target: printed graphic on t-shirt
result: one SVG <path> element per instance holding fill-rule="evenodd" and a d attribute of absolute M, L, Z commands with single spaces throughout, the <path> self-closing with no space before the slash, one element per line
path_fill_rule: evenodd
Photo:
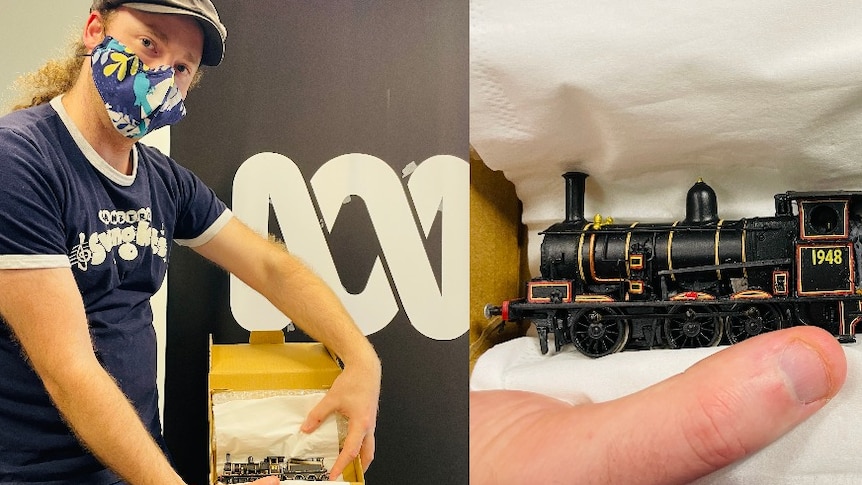
<path fill-rule="evenodd" d="M 134 261 L 146 248 L 150 248 L 153 254 L 166 260 L 168 248 L 168 242 L 163 229 L 152 228 L 152 211 L 150 207 L 135 210 L 122 211 L 114 210 L 100 210 L 98 214 L 99 220 L 107 226 L 106 230 L 89 234 L 79 233 L 79 243 L 73 247 L 69 256 L 71 263 L 86 272 L 90 264 L 96 266 L 103 264 L 114 251 L 124 261 Z"/>

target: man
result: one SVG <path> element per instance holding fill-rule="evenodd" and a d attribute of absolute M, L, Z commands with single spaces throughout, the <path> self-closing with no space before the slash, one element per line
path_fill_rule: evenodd
<path fill-rule="evenodd" d="M 381 364 L 371 346 L 324 283 L 294 257 L 241 224 L 197 177 L 155 150 L 136 142 L 141 135 L 178 120 L 186 113 L 182 102 L 202 65 L 219 65 L 223 55 L 226 32 L 210 0 L 96 0 L 84 27 L 77 62 L 49 79 L 71 74 L 68 87 L 59 81 L 60 96 L 31 96 L 37 106 L 13 112 L 0 120 L 0 314 L 5 322 L 0 331 L 0 483 L 26 483 L 183 483 L 165 457 L 158 415 L 155 376 L 155 342 L 149 298 L 160 286 L 166 272 L 171 239 L 189 246 L 259 291 L 310 335 L 332 349 L 345 363 L 344 371 L 303 425 L 302 430 L 310 433 L 333 411 L 349 417 L 349 428 L 342 452 L 330 472 L 334 478 L 360 453 L 365 467 L 372 461 Z"/>

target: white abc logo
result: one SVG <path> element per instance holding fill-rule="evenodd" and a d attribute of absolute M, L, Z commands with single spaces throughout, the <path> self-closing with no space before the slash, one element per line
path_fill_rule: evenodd
<path fill-rule="evenodd" d="M 289 250 L 310 265 L 333 289 L 366 335 L 379 331 L 392 321 L 398 311 L 398 298 L 413 326 L 425 336 L 438 340 L 454 339 L 467 332 L 469 325 L 469 166 L 464 160 L 448 155 L 433 156 L 418 165 L 405 186 L 390 166 L 378 158 L 364 154 L 346 154 L 328 161 L 311 177 L 310 186 L 320 210 L 319 217 L 300 169 L 288 157 L 274 153 L 259 153 L 245 161 L 235 175 L 233 189 L 233 213 L 263 236 L 269 232 L 268 224 L 271 204 Z M 352 196 L 360 196 L 366 205 L 384 257 L 377 256 L 364 290 L 358 294 L 348 294 L 340 280 L 323 231 L 332 226 L 345 200 Z M 231 275 L 230 298 L 232 313 L 241 326 L 249 330 L 278 330 L 291 322 L 259 294 Z M 423 244 L 438 213 L 442 211 L 442 276 L 439 288 Z M 414 218 L 407 192 L 417 213 Z M 390 284 L 386 269 L 394 281 Z"/>

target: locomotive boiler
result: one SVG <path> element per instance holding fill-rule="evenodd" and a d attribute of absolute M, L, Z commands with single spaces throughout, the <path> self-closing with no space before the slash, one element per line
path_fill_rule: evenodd
<path fill-rule="evenodd" d="M 584 216 L 585 173 L 565 173 L 566 219 L 541 232 L 540 276 L 526 283 L 526 297 L 485 307 L 486 317 L 500 316 L 503 321 L 529 320 L 536 326 L 542 352 L 546 354 L 551 337 L 558 352 L 568 342 L 587 356 L 599 357 L 625 349 L 686 348 L 735 343 L 761 333 L 797 324 L 816 325 L 831 331 L 842 342 L 854 342 L 855 326 L 862 316 L 861 297 L 855 283 L 859 280 L 862 243 L 862 191 L 787 192 L 775 196 L 775 216 L 728 220 L 719 219 L 715 190 L 699 179 L 686 196 L 685 219 L 670 223 L 615 223 L 598 215 L 589 221 Z"/>

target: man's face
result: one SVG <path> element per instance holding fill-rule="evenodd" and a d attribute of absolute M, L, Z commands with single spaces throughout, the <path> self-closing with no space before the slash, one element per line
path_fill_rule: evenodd
<path fill-rule="evenodd" d="M 111 36 L 126 46 L 140 58 L 147 66 L 154 67 L 168 65 L 174 68 L 177 87 L 185 98 L 200 64 L 203 48 L 203 33 L 201 27 L 194 18 L 185 15 L 157 14 L 121 7 L 111 16 L 106 34 Z"/>

